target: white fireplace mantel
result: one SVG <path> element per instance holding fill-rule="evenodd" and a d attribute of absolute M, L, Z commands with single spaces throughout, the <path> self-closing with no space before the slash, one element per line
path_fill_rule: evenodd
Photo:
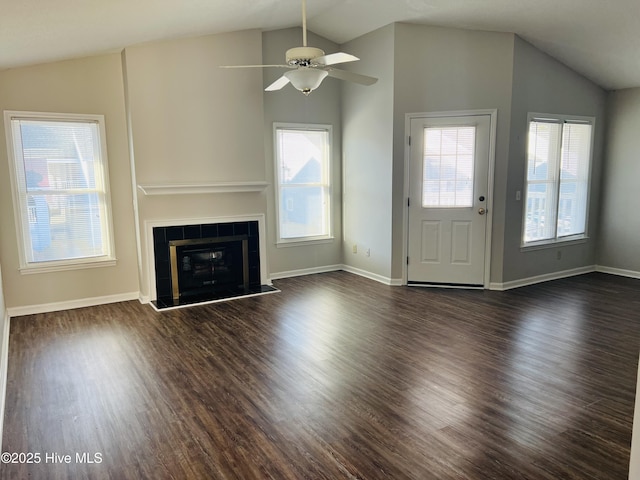
<path fill-rule="evenodd" d="M 140 184 L 136 186 L 145 196 L 160 195 L 202 194 L 219 193 L 231 193 L 262 192 L 269 184 L 264 181 L 244 181 L 242 182 L 195 183 L 185 184 Z"/>

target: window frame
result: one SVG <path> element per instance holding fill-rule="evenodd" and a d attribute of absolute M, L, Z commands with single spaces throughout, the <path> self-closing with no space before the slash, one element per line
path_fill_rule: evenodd
<path fill-rule="evenodd" d="M 589 214 L 594 146 L 596 130 L 596 117 L 591 116 L 540 113 L 528 112 L 527 119 L 524 161 L 524 192 L 523 192 L 521 243 L 520 247 L 522 251 L 551 248 L 560 244 L 567 245 L 585 243 L 589 238 Z M 558 199 L 561 183 L 561 172 L 562 164 L 561 160 L 563 128 L 561 129 L 557 152 L 558 158 L 556 176 L 553 186 L 557 193 L 554 197 L 556 217 L 554 224 L 554 238 L 525 242 L 528 187 L 529 189 L 528 172 L 530 131 L 531 125 L 534 121 L 553 123 L 563 125 L 568 124 L 587 124 L 591 126 L 588 164 L 586 170 L 586 181 L 584 233 L 562 236 L 558 237 L 557 217 L 560 204 Z"/>
<path fill-rule="evenodd" d="M 333 207 L 332 190 L 333 190 L 332 179 L 332 160 L 333 138 L 332 125 L 328 124 L 295 123 L 283 122 L 273 122 L 273 131 L 274 179 L 274 187 L 276 222 L 276 246 L 279 248 L 314 244 L 329 243 L 334 240 L 333 233 L 332 211 Z M 325 158 L 323 160 L 323 170 L 326 181 L 321 185 L 325 190 L 325 197 L 327 200 L 325 207 L 325 213 L 327 234 L 319 235 L 282 238 L 281 217 L 282 217 L 280 209 L 281 201 L 281 193 L 280 171 L 278 141 L 278 130 L 322 131 L 327 133 L 327 145 Z"/>
<path fill-rule="evenodd" d="M 106 132 L 104 115 L 92 114 L 78 114 L 4 110 L 4 119 L 10 177 L 19 262 L 19 270 L 21 274 L 29 274 L 112 266 L 116 264 L 115 248 L 110 189 L 108 160 L 106 142 Z M 22 197 L 26 194 L 26 188 L 18 180 L 24 177 L 24 165 L 22 152 L 16 152 L 12 121 L 16 120 L 51 122 L 58 122 L 89 123 L 97 125 L 102 181 L 104 185 L 102 190 L 98 190 L 104 199 L 104 203 L 101 207 L 105 217 L 103 223 L 106 230 L 103 236 L 105 243 L 103 255 L 69 259 L 53 260 L 38 262 L 28 261 L 27 249 L 31 247 L 26 242 L 31 240 L 30 236 L 25 233 L 29 227 L 28 213 L 22 201 Z"/>

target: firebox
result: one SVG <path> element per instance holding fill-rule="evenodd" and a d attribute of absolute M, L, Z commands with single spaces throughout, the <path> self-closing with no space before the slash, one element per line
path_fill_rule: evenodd
<path fill-rule="evenodd" d="M 169 242 L 172 295 L 174 302 L 186 297 L 199 296 L 214 291 L 219 293 L 225 291 L 240 293 L 249 291 L 248 235 L 243 235 L 212 238 L 175 240 Z"/>
<path fill-rule="evenodd" d="M 151 303 L 157 310 L 176 308 L 191 305 L 221 301 L 276 292 L 274 286 L 263 284 L 261 255 L 262 247 L 260 221 L 256 219 L 222 222 L 154 225 L 151 229 L 151 237 L 153 241 L 153 270 L 152 277 L 155 281 L 155 298 Z"/>

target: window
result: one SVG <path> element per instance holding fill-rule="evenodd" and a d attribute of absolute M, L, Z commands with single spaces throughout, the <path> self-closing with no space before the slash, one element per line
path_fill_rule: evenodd
<path fill-rule="evenodd" d="M 424 129 L 424 149 L 422 207 L 427 208 L 467 208 L 473 206 L 473 187 L 475 142 L 476 126 L 449 126 L 447 127 L 428 127 Z"/>
<path fill-rule="evenodd" d="M 593 128 L 594 119 L 583 117 L 565 117 L 549 115 L 530 115 L 529 119 L 524 227 L 523 245 L 551 243 L 586 237 L 586 222 Z"/>
<path fill-rule="evenodd" d="M 330 218 L 331 202 L 330 168 L 331 126 L 320 125 L 275 124 L 275 129 L 276 197 L 278 208 L 278 243 L 286 243 L 327 239 L 331 238 Z"/>
<path fill-rule="evenodd" d="M 19 244 L 21 271 L 30 272 L 82 267 L 114 261 L 111 228 L 104 125 L 104 117 L 97 115 L 75 115 L 5 111 L 5 123 Z"/>

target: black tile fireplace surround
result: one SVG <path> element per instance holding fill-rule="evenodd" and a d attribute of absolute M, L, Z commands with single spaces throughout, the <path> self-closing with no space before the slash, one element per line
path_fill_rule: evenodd
<path fill-rule="evenodd" d="M 160 227 L 153 227 L 156 293 L 158 298 L 153 303 L 159 309 L 219 300 L 274 291 L 272 287 L 261 285 L 258 220 L 237 222 Z M 173 287 L 170 250 L 172 245 L 175 253 L 175 244 L 182 245 L 184 240 L 196 240 L 198 244 L 210 244 L 217 253 L 212 253 L 213 263 L 218 263 L 215 257 L 220 253 L 214 246 L 227 246 L 230 253 L 236 251 L 228 241 L 234 238 L 240 242 L 244 239 L 246 251 L 245 257 L 249 264 L 244 266 L 242 256 L 234 252 L 232 264 L 245 269 L 246 280 L 233 283 L 211 280 L 188 292 L 181 294 L 177 299 Z"/>

